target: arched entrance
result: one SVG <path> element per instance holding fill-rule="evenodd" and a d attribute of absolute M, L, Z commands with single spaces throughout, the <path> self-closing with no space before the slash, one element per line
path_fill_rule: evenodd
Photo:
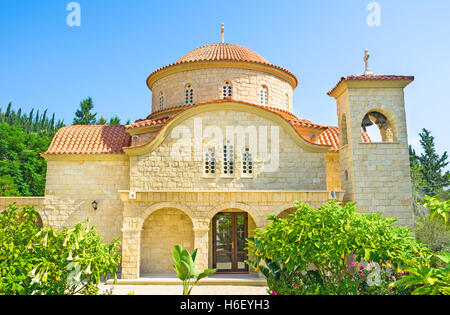
<path fill-rule="evenodd" d="M 232 209 L 218 212 L 212 219 L 210 231 L 210 250 L 211 264 L 212 268 L 217 269 L 219 273 L 248 273 L 249 267 L 245 262 L 248 258 L 248 252 L 245 248 L 247 247 L 247 238 L 251 235 L 251 231 L 256 229 L 256 224 L 252 217 L 246 212 L 236 209 Z"/>
<path fill-rule="evenodd" d="M 193 224 L 189 216 L 180 210 L 173 208 L 166 208 L 155 211 L 146 218 L 141 235 L 141 258 L 140 271 L 141 275 L 159 273 L 173 273 L 173 264 L 172 253 L 174 245 L 180 245 L 189 251 L 193 251 L 194 245 L 194 237 Z"/>

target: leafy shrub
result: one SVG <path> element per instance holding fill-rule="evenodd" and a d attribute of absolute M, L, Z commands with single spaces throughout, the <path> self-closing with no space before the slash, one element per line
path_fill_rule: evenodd
<path fill-rule="evenodd" d="M 43 294 L 50 295 L 97 294 L 100 279 L 116 273 L 121 260 L 118 251 L 118 241 L 116 240 L 111 244 L 106 244 L 102 241 L 95 228 L 89 228 L 86 222 L 77 224 L 71 229 L 64 229 L 58 232 L 48 227 L 40 228 L 38 222 L 39 215 L 33 207 L 27 207 L 20 210 L 11 204 L 8 209 L 0 214 L 0 294 L 13 294 L 28 295 Z"/>
<path fill-rule="evenodd" d="M 257 258 L 254 262 L 248 261 L 249 265 L 266 274 L 270 292 L 274 291 L 278 294 L 409 294 L 413 288 L 392 290 L 388 285 L 406 275 L 402 268 L 409 266 L 429 265 L 430 249 L 415 240 L 410 229 L 391 225 L 397 220 L 384 218 L 379 213 L 363 214 L 356 212 L 355 203 L 348 203 L 344 207 L 333 201 L 318 209 L 312 208 L 305 204 L 297 202 L 298 210 L 287 219 L 283 219 L 273 216 L 268 218 L 273 222 L 263 230 L 256 230 L 254 237 L 248 239 L 250 254 Z M 277 276 L 277 265 L 280 271 Z"/>
<path fill-rule="evenodd" d="M 445 252 L 441 255 L 436 255 L 434 256 L 440 260 L 439 266 L 426 267 L 428 266 L 421 265 L 417 267 L 413 267 L 407 268 L 409 274 L 402 279 L 390 285 L 391 287 L 410 288 L 415 288 L 412 294 L 415 295 L 438 295 L 436 294 L 450 295 L 450 253 Z"/>
<path fill-rule="evenodd" d="M 191 253 L 184 249 L 179 245 L 175 245 L 173 249 L 173 258 L 175 263 L 173 266 L 178 278 L 183 281 L 183 295 L 190 295 L 193 289 L 201 279 L 205 278 L 217 271 L 214 269 L 208 269 L 201 271 L 197 274 L 195 274 L 195 263 L 197 255 L 197 248 Z"/>

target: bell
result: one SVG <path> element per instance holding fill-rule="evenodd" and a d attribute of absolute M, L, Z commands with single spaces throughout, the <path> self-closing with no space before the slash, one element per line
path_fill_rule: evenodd
<path fill-rule="evenodd" d="M 384 127 L 386 124 L 387 123 L 387 119 L 383 114 L 377 113 L 377 118 L 375 124 L 381 127 Z"/>
<path fill-rule="evenodd" d="M 361 126 L 364 131 L 367 132 L 367 129 L 366 128 L 373 125 L 373 123 L 369 117 L 369 114 L 367 114 L 364 118 L 362 122 L 362 125 Z"/>

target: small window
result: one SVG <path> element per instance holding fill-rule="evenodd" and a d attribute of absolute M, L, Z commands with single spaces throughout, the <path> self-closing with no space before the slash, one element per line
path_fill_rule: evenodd
<path fill-rule="evenodd" d="M 287 94 L 285 94 L 285 99 L 284 101 L 285 105 L 284 103 L 285 110 L 287 110 L 288 112 L 289 108 L 289 103 L 290 105 L 289 100 L 289 95 Z"/>
<path fill-rule="evenodd" d="M 268 104 L 268 88 L 266 86 L 262 86 L 260 92 L 260 104 L 263 106 L 267 106 Z"/>
<path fill-rule="evenodd" d="M 245 178 L 245 176 L 249 177 L 253 176 L 253 170 L 254 172 L 253 165 L 253 157 L 252 153 L 249 148 L 245 148 L 242 159 L 242 174 Z"/>
<path fill-rule="evenodd" d="M 222 92 L 223 99 L 232 98 L 232 87 L 231 83 L 227 81 L 226 83 L 225 81 Z"/>
<path fill-rule="evenodd" d="M 226 143 L 224 146 L 223 157 L 223 161 L 222 174 L 226 176 L 230 176 L 234 175 L 234 147 L 231 143 L 231 141 L 226 141 Z"/>
<path fill-rule="evenodd" d="M 164 96 L 163 92 L 161 92 L 159 98 L 159 110 L 163 110 L 164 108 Z"/>
<path fill-rule="evenodd" d="M 187 84 L 185 90 L 185 104 L 188 105 L 192 105 L 194 102 L 194 90 L 191 84 Z"/>
<path fill-rule="evenodd" d="M 208 148 L 205 153 L 204 160 L 204 174 L 207 176 L 211 176 L 215 175 L 216 165 L 216 157 L 213 148 Z"/>

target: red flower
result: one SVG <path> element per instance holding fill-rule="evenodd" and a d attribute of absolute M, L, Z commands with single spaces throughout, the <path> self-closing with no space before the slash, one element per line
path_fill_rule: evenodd
<path fill-rule="evenodd" d="M 277 295 L 276 291 L 274 289 L 271 293 L 271 295 Z"/>

